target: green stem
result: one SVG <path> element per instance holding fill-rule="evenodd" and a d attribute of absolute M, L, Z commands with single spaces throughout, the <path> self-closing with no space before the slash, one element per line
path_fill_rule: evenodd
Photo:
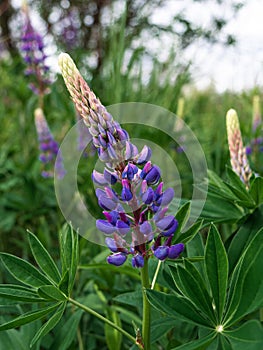
<path fill-rule="evenodd" d="M 142 331 L 142 335 L 144 346 L 144 350 L 150 350 L 150 306 L 149 302 L 147 298 L 145 289 L 150 287 L 148 269 L 148 259 L 146 258 L 144 263 L 144 267 L 141 270 L 141 281 L 143 289 L 143 312 Z"/>
<path fill-rule="evenodd" d="M 69 298 L 68 301 L 88 313 L 91 314 L 109 325 L 117 330 L 129 339 L 134 343 L 136 344 L 136 338 L 135 338 L 127 332 L 103 316 L 87 306 L 82 304 L 75 300 L 71 298 Z"/>

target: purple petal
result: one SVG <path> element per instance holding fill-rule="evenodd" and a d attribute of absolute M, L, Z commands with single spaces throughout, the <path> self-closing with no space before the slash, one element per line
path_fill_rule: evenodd
<path fill-rule="evenodd" d="M 112 224 L 105 220 L 99 219 L 96 222 L 96 227 L 101 231 L 107 234 L 111 234 L 115 232 L 116 230 L 116 226 L 115 228 Z"/>
<path fill-rule="evenodd" d="M 112 264 L 116 266 L 120 266 L 126 261 L 127 257 L 127 255 L 123 253 L 119 252 L 120 253 L 113 254 L 107 257 L 107 262 L 110 264 Z"/>
<path fill-rule="evenodd" d="M 114 239 L 109 237 L 106 237 L 105 242 L 107 246 L 111 251 L 115 253 L 116 252 L 118 251 L 118 248 L 116 243 Z"/>
<path fill-rule="evenodd" d="M 182 253 L 184 249 L 184 244 L 182 243 L 178 243 L 180 244 L 173 245 L 169 247 L 168 258 L 173 259 L 179 258 L 177 257 Z"/>
<path fill-rule="evenodd" d="M 116 183 L 118 179 L 118 175 L 114 173 L 109 171 L 110 170 L 105 169 L 104 172 L 104 177 L 108 183 L 110 183 L 112 185 Z"/>
<path fill-rule="evenodd" d="M 138 155 L 138 158 L 136 163 L 140 165 L 144 164 L 148 161 L 150 160 L 152 153 L 151 149 L 146 145 L 145 145 L 142 150 Z"/>
<path fill-rule="evenodd" d="M 97 184 L 103 186 L 108 184 L 109 182 L 105 179 L 104 175 L 100 173 L 95 170 L 93 170 L 92 177 L 92 181 Z"/>
<path fill-rule="evenodd" d="M 152 231 L 152 227 L 150 223 L 148 222 L 150 221 L 147 221 L 143 222 L 140 226 L 140 232 L 145 235 L 147 235 L 151 233 Z"/>
<path fill-rule="evenodd" d="M 146 180 L 148 185 L 152 185 L 156 184 L 159 180 L 161 176 L 161 172 L 159 167 L 157 166 L 153 166 L 147 174 L 146 173 L 145 180 Z"/>
<path fill-rule="evenodd" d="M 155 257 L 159 259 L 160 260 L 165 260 L 163 259 L 167 258 L 169 250 L 169 247 L 165 246 L 160 246 L 154 250 L 154 253 Z"/>
<path fill-rule="evenodd" d="M 130 230 L 130 225 L 120 220 L 118 220 L 116 224 L 116 226 L 118 230 L 119 233 L 123 235 L 127 234 Z"/>
<path fill-rule="evenodd" d="M 150 187 L 149 187 L 146 192 L 142 195 L 142 201 L 147 205 L 151 204 L 153 202 L 154 194 L 154 190 Z"/>
<path fill-rule="evenodd" d="M 161 206 L 166 206 L 173 200 L 174 196 L 174 190 L 172 188 L 168 188 L 168 189 L 163 192 L 163 193 L 157 201 L 157 204 Z"/>
<path fill-rule="evenodd" d="M 138 254 L 132 257 L 132 266 L 136 268 L 142 268 L 144 265 L 144 259 L 142 255 Z"/>

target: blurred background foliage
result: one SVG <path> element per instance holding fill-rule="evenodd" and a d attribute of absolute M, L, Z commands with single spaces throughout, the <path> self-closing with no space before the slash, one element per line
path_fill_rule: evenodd
<path fill-rule="evenodd" d="M 85 1 L 54 0 L 44 1 L 28 1 L 32 23 L 36 20 L 38 30 L 44 38 L 51 64 L 56 67 L 56 59 L 59 52 L 66 51 L 75 59 L 81 72 L 104 105 L 132 101 L 154 103 L 175 113 L 179 112 L 198 138 L 205 152 L 209 168 L 223 176 L 228 158 L 224 118 L 228 108 L 233 107 L 240 111 L 241 125 L 245 136 L 249 138 L 251 126 L 252 106 L 252 98 L 255 93 L 260 94 L 260 88 L 240 93 L 226 92 L 218 94 L 214 85 L 201 92 L 191 87 L 191 74 L 192 62 L 181 59 L 181 53 L 199 38 L 211 44 L 220 43 L 227 46 L 235 44 L 235 38 L 224 30 L 228 20 L 234 16 L 243 5 L 240 1 L 209 0 L 228 11 L 222 11 L 226 16 L 211 17 L 210 24 L 203 28 L 189 19 L 184 11 L 172 14 L 170 23 L 158 24 L 154 19 L 158 18 L 158 11 L 168 4 L 167 0 L 139 1 L 111 1 L 107 0 Z M 3 0 L 0 6 L 0 71 L 1 75 L 0 90 L 1 102 L 0 107 L 1 129 L 0 184 L 1 197 L 0 202 L 0 214 L 1 250 L 10 248 L 9 241 L 15 242 L 15 247 L 23 248 L 23 241 L 18 234 L 27 228 L 41 236 L 43 241 L 51 246 L 52 240 L 50 235 L 54 235 L 63 222 L 63 218 L 58 209 L 51 179 L 41 179 L 38 158 L 38 146 L 32 111 L 38 106 L 38 99 L 28 88 L 28 77 L 24 76 L 25 65 L 21 57 L 20 51 L 24 17 L 20 4 L 16 1 Z M 58 74 L 51 87 L 51 93 L 45 96 L 44 111 L 55 139 L 61 142 L 66 133 L 75 122 L 75 112 L 61 77 Z M 171 144 L 165 135 L 158 135 L 155 131 L 144 129 L 133 132 L 131 136 L 152 139 L 158 138 L 158 143 L 167 150 L 180 166 L 184 167 L 183 155 L 176 152 L 176 146 Z M 79 168 L 79 186 L 90 201 L 95 196 L 89 183 L 89 175 L 94 163 L 85 158 L 81 160 Z M 186 198 L 191 192 L 188 179 L 192 177 L 185 172 L 186 179 L 184 194 Z M 183 97 L 184 109 L 178 112 L 178 100 Z M 169 43 L 165 51 L 162 45 L 163 41 Z M 198 0 L 205 7 L 208 0 Z M 96 202 L 94 198 L 94 210 L 96 214 Z"/>

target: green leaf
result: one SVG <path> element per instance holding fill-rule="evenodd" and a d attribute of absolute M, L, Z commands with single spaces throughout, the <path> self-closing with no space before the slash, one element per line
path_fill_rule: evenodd
<path fill-rule="evenodd" d="M 174 268 L 171 267 L 172 275 L 173 275 L 175 284 L 185 297 L 189 298 L 192 303 L 200 310 L 211 319 L 212 322 L 216 323 L 216 318 L 212 306 L 212 302 L 211 298 L 201 277 L 197 269 L 189 261 L 185 261 L 185 268 L 179 265 Z"/>
<path fill-rule="evenodd" d="M 31 302 L 39 302 L 44 301 L 43 299 L 39 298 L 38 294 L 34 290 L 24 287 L 18 285 L 4 284 L 5 285 L 0 285 L 0 297 L 4 298 L 5 299 L 9 299 L 12 301 L 16 301 L 16 303 Z M 0 306 L 1 304 L 1 298 L 0 300 Z"/>
<path fill-rule="evenodd" d="M 237 174 L 228 166 L 226 166 L 226 173 L 229 180 L 230 184 L 241 192 L 242 192 L 245 197 L 249 198 L 249 196 L 245 185 Z"/>
<path fill-rule="evenodd" d="M 46 299 L 50 299 L 59 301 L 63 301 L 67 300 L 67 299 L 66 295 L 61 292 L 57 287 L 50 285 L 46 285 L 48 286 L 42 286 L 39 288 L 38 289 L 38 294 L 42 297 Z"/>
<path fill-rule="evenodd" d="M 195 223 L 186 231 L 182 233 L 178 236 L 174 242 L 175 244 L 178 243 L 183 243 L 185 244 L 192 240 L 199 231 L 201 229 L 203 222 L 203 220 L 202 220 Z"/>
<path fill-rule="evenodd" d="M 193 304 L 187 299 L 181 296 L 173 294 L 169 294 L 156 291 L 152 290 L 146 290 L 147 297 L 149 301 L 157 310 L 161 311 L 170 316 L 175 317 L 193 324 L 202 326 L 204 327 L 213 328 L 211 321 L 203 317 Z"/>
<path fill-rule="evenodd" d="M 256 320 L 250 320 L 236 329 L 228 331 L 224 331 L 224 333 L 227 337 L 232 345 L 233 349 L 244 350 L 258 350 L 262 348 L 263 340 L 263 329 L 261 323 Z"/>
<path fill-rule="evenodd" d="M 65 226 L 60 233 L 60 245 L 61 253 L 62 267 L 62 271 L 64 275 L 65 271 L 70 270 L 72 261 L 73 243 L 74 239 L 73 234 L 73 230 L 69 226 Z"/>
<path fill-rule="evenodd" d="M 69 294 L 69 270 L 66 270 L 63 275 L 61 280 L 59 284 L 59 288 L 64 294 L 68 296 Z"/>
<path fill-rule="evenodd" d="M 263 205 L 257 209 L 248 217 L 243 225 L 239 229 L 232 240 L 229 246 L 228 251 L 229 269 L 231 273 L 237 264 L 240 257 L 251 241 L 255 236 L 258 230 L 262 227 L 263 217 Z"/>
<path fill-rule="evenodd" d="M 77 270 L 79 261 L 79 238 L 78 234 L 75 234 L 73 237 L 73 249 L 72 253 L 71 262 L 69 273 L 70 277 L 69 278 L 69 292 L 70 294 L 73 287 Z M 72 233 L 73 235 L 73 232 Z"/>
<path fill-rule="evenodd" d="M 110 326 L 106 323 L 105 326 L 105 332 L 106 342 L 109 350 L 119 350 L 121 349 L 122 335 L 120 332 Z M 107 319 L 109 319 L 115 324 L 121 328 L 122 326 L 121 321 L 119 315 L 116 311 L 117 310 L 112 309 L 107 311 Z"/>
<path fill-rule="evenodd" d="M 228 199 L 232 201 L 238 199 L 232 192 L 225 183 L 222 179 L 221 177 L 220 177 L 214 172 L 210 170 L 208 170 L 209 186 L 209 192 L 218 195 L 223 198 Z"/>
<path fill-rule="evenodd" d="M 180 346 L 173 349 L 171 350 L 206 350 L 208 345 L 213 341 L 216 335 L 215 332 L 211 332 L 206 336 L 197 340 L 195 340 L 193 341 Z"/>
<path fill-rule="evenodd" d="M 37 287 L 41 287 L 39 286 L 50 284 L 50 281 L 32 265 L 26 261 L 13 255 L 6 253 L 2 253 L 1 251 L 0 256 L 1 258 L 3 263 L 8 271 L 12 274 L 14 278 L 23 283 L 30 286 Z"/>
<path fill-rule="evenodd" d="M 42 244 L 34 234 L 29 231 L 27 231 L 31 250 L 36 261 L 39 266 L 42 270 L 53 282 L 58 283 L 59 283 L 61 276 L 59 271 L 56 265 L 48 252 L 44 247 Z"/>
<path fill-rule="evenodd" d="M 26 313 L 16 318 L 1 325 L 0 326 L 0 331 L 6 330 L 18 327 L 25 324 L 29 323 L 35 320 L 40 319 L 47 315 L 53 311 L 57 308 L 59 304 L 57 302 L 56 304 L 46 308 L 37 310 L 37 311 Z"/>
<path fill-rule="evenodd" d="M 142 292 L 139 290 L 135 290 L 137 291 L 131 292 L 123 293 L 113 298 L 113 300 L 121 303 L 133 306 L 140 308 L 142 308 Z"/>
<path fill-rule="evenodd" d="M 32 347 L 39 339 L 43 337 L 51 331 L 57 324 L 60 321 L 62 317 L 67 304 L 68 303 L 62 303 L 57 309 L 56 311 L 48 321 L 43 325 L 42 326 L 35 335 L 30 344 L 30 347 Z"/>
<path fill-rule="evenodd" d="M 212 225 L 209 232 L 206 244 L 205 255 L 205 264 L 206 270 L 214 301 L 217 312 L 218 317 L 218 321 L 220 324 L 222 317 L 223 313 L 225 304 L 227 288 L 228 276 L 228 261 L 226 252 L 222 241 L 218 231 L 214 225 Z"/>
<path fill-rule="evenodd" d="M 249 192 L 251 196 L 254 200 L 256 204 L 256 205 L 260 205 L 263 201 L 263 178 L 261 177 L 256 177 L 252 183 Z"/>
<path fill-rule="evenodd" d="M 53 342 L 49 348 L 49 350 L 68 350 L 71 344 L 76 337 L 78 325 L 80 321 L 81 317 L 84 311 L 79 309 L 73 313 L 67 320 L 60 329 L 57 329 L 56 327 L 55 338 Z"/>
<path fill-rule="evenodd" d="M 230 283 L 229 293 L 230 297 L 228 304 L 228 309 L 225 318 L 225 325 L 230 326 L 247 314 L 254 311 L 262 305 L 263 299 L 263 282 L 262 277 L 263 255 L 263 228 L 257 232 L 257 233 L 241 257 L 233 273 Z"/>
<path fill-rule="evenodd" d="M 175 216 L 178 222 L 178 225 L 177 232 L 181 232 L 181 231 L 184 227 L 188 219 L 190 214 L 190 210 L 191 202 L 187 202 L 180 207 Z"/>

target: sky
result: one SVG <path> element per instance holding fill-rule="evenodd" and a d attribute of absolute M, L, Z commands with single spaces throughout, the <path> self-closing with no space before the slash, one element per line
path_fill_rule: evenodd
<path fill-rule="evenodd" d="M 193 72 L 194 83 L 200 88 L 204 88 L 212 83 L 217 91 L 223 91 L 227 89 L 233 91 L 240 91 L 257 86 L 263 86 L 263 0 L 247 0 L 247 4 L 239 11 L 237 16 L 229 22 L 226 28 L 227 32 L 232 33 L 236 36 L 237 40 L 236 46 L 227 48 L 218 46 L 214 46 L 211 48 L 203 47 L 198 47 L 198 44 L 188 53 L 189 57 L 193 56 L 195 63 L 195 68 Z M 205 21 L 205 14 L 197 13 L 201 17 Z"/>

